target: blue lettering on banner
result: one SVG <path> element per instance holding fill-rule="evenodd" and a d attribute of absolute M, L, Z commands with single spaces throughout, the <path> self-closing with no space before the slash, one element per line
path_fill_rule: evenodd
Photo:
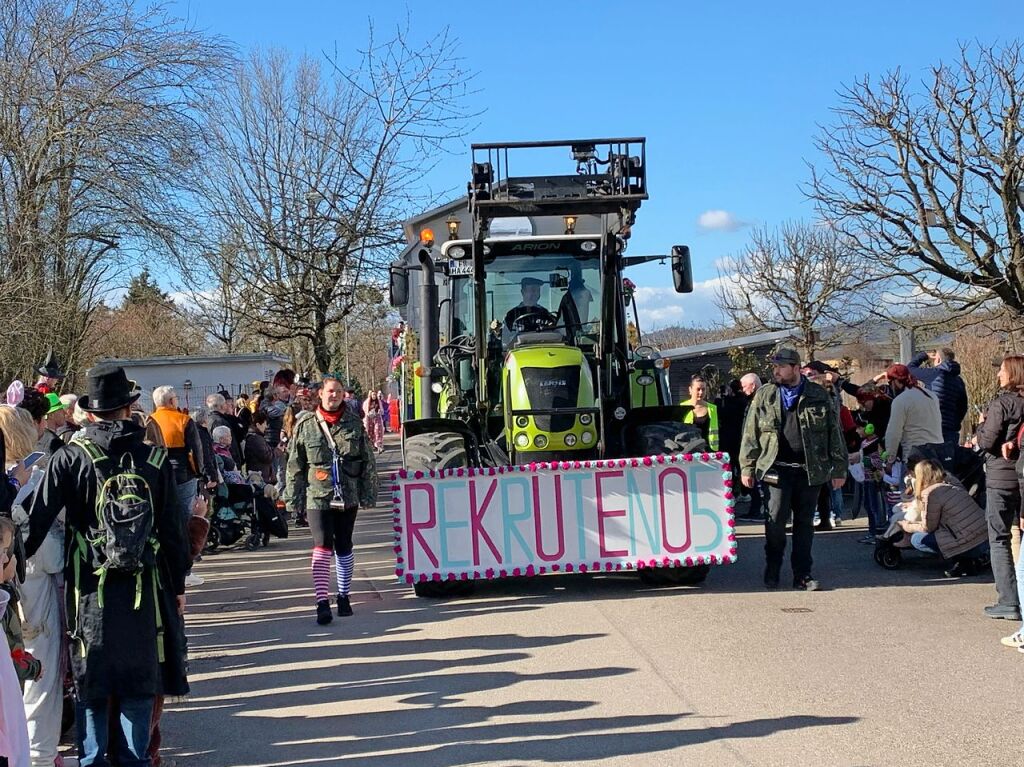
<path fill-rule="evenodd" d="M 704 465 L 693 466 L 690 471 L 691 477 L 690 487 L 691 505 L 693 515 L 709 518 L 714 525 L 715 535 L 709 543 L 695 547 L 695 552 L 702 553 L 714 550 L 721 545 L 725 533 L 723 524 L 719 515 L 706 507 L 701 507 L 699 502 L 700 496 L 698 490 L 701 476 L 713 475 L 716 481 L 720 482 L 721 468 Z"/>
<path fill-rule="evenodd" d="M 512 537 L 515 537 L 527 558 L 532 560 L 534 553 L 515 523 L 532 519 L 533 513 L 529 479 L 525 477 L 506 477 L 501 484 L 502 500 L 502 513 L 504 540 L 504 552 L 506 561 L 512 561 Z M 522 502 L 518 508 L 522 509 L 517 513 L 512 513 L 512 507 L 509 496 L 509 491 L 513 486 L 521 488 L 522 494 Z"/>
<path fill-rule="evenodd" d="M 648 473 L 651 482 L 650 503 L 651 516 L 649 520 L 646 511 L 642 502 L 643 494 L 638 486 L 635 475 L 631 473 L 626 474 L 627 486 L 628 511 L 631 551 L 633 555 L 637 555 L 636 521 L 637 509 L 643 525 L 652 554 L 661 554 L 660 528 L 655 519 L 657 512 L 657 493 L 656 486 L 657 476 L 653 471 Z"/>
<path fill-rule="evenodd" d="M 575 473 L 563 474 L 563 483 L 573 484 L 575 488 L 577 526 L 579 558 L 586 559 L 586 542 L 583 497 L 582 486 L 584 481 L 593 481 L 593 477 Z"/>
<path fill-rule="evenodd" d="M 448 481 L 435 484 L 438 501 L 438 533 L 440 545 L 440 559 L 442 568 L 468 568 L 470 564 L 469 560 L 454 560 L 449 557 L 448 531 L 460 528 L 468 528 L 469 524 L 468 520 L 458 521 L 450 521 L 446 512 L 446 490 L 463 490 L 466 484 L 461 481 Z"/>

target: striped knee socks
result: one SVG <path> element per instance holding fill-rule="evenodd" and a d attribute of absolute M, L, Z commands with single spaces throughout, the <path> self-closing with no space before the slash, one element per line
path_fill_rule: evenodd
<path fill-rule="evenodd" d="M 321 547 L 314 547 L 312 554 L 312 569 L 315 598 L 317 602 L 329 600 L 329 587 L 330 565 L 332 550 Z"/>
<path fill-rule="evenodd" d="M 349 594 L 354 570 L 354 552 L 350 552 L 344 555 L 336 554 L 336 571 L 338 590 L 339 595 L 347 596 Z"/>

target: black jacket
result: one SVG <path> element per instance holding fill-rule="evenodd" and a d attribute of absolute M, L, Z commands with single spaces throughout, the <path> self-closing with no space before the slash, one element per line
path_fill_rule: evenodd
<path fill-rule="evenodd" d="M 99 602 L 99 561 L 90 547 L 80 556 L 79 536 L 89 536 L 97 526 L 95 505 L 98 488 L 97 474 L 92 460 L 80 445 L 71 444 L 60 449 L 52 457 L 31 506 L 26 551 L 30 557 L 39 548 L 57 515 L 66 509 L 66 597 L 69 625 L 75 638 L 71 647 L 72 667 L 79 696 L 89 701 L 114 695 L 129 697 L 187 693 L 182 623 L 173 606 L 176 595 L 184 593 L 184 578 L 190 560 L 185 522 L 179 511 L 174 473 L 168 460 L 150 462 L 162 449 L 143 444 L 144 429 L 130 421 L 91 423 L 83 433 L 110 457 L 119 460 L 130 453 L 136 472 L 145 478 L 153 495 L 154 535 L 160 544 L 154 567 L 146 567 L 139 582 L 135 576 L 109 571 L 103 590 L 103 607 Z M 158 610 L 163 627 L 165 661 L 162 666 L 158 656 Z M 137 593 L 141 600 L 138 608 L 133 607 Z"/>
<path fill-rule="evenodd" d="M 244 455 L 246 471 L 256 471 L 260 473 L 265 483 L 276 484 L 276 478 L 273 467 L 274 452 L 263 435 L 254 429 L 247 434 L 244 444 Z"/>
<path fill-rule="evenodd" d="M 1013 489 L 1018 487 L 1019 481 L 1014 460 L 1008 461 L 1002 458 L 1001 447 L 1003 443 L 1015 441 L 1024 419 L 1024 396 L 1003 390 L 987 407 L 985 421 L 978 428 L 976 434 L 978 446 L 984 451 L 986 462 L 986 486 L 1001 489 Z"/>
<path fill-rule="evenodd" d="M 941 427 L 944 435 L 958 434 L 968 409 L 968 398 L 965 384 L 961 376 L 961 365 L 955 361 L 944 361 L 936 367 L 923 367 L 923 363 L 928 359 L 928 355 L 923 353 L 916 356 L 908 366 L 910 372 L 935 394 L 939 402 L 941 415 Z"/>

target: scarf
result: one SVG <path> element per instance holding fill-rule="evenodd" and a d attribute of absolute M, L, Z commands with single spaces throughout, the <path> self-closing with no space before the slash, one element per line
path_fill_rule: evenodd
<path fill-rule="evenodd" d="M 789 387 L 779 384 L 782 399 L 782 403 L 785 410 L 793 410 L 799 397 L 803 391 L 806 379 L 801 375 L 799 383 L 795 386 Z"/>
<path fill-rule="evenodd" d="M 325 410 L 322 406 L 318 406 L 318 412 L 328 424 L 333 425 L 337 424 L 340 420 L 345 410 L 344 406 L 332 411 Z"/>

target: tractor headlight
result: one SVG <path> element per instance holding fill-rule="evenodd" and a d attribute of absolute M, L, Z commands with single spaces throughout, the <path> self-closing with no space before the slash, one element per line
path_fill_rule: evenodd
<path fill-rule="evenodd" d="M 431 389 L 433 393 L 440 394 L 443 390 L 443 383 L 436 381 L 431 384 Z"/>
<path fill-rule="evenodd" d="M 515 439 L 515 443 L 517 447 L 524 448 L 529 446 L 530 442 L 528 435 L 523 432 L 521 432 L 516 435 Z"/>
<path fill-rule="evenodd" d="M 589 425 L 592 423 L 593 419 L 592 415 L 588 413 L 584 413 L 579 416 L 579 420 L 580 424 L 585 425 Z"/>
<path fill-rule="evenodd" d="M 592 432 L 588 431 L 584 431 L 581 436 L 581 440 L 584 445 L 588 445 L 592 443 L 594 436 Z"/>
<path fill-rule="evenodd" d="M 521 428 L 526 428 L 529 423 L 529 419 L 525 416 L 518 416 L 516 419 L 516 425 Z"/>
<path fill-rule="evenodd" d="M 577 442 L 577 438 L 575 434 L 569 433 L 564 436 L 564 444 L 568 447 L 574 446 Z"/>
<path fill-rule="evenodd" d="M 465 257 L 467 252 L 463 246 L 452 246 L 447 250 L 447 254 L 450 258 L 457 259 L 461 259 Z"/>
<path fill-rule="evenodd" d="M 534 446 L 538 448 L 545 448 L 548 444 L 548 440 L 547 435 L 539 434 L 535 436 L 533 442 Z"/>

